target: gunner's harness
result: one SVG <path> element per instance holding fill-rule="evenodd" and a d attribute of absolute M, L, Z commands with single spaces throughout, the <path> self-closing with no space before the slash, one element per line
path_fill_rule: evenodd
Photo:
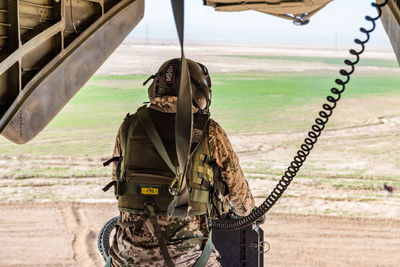
<path fill-rule="evenodd" d="M 209 219 L 220 217 L 223 211 L 221 196 L 227 194 L 227 188 L 220 178 L 220 169 L 216 163 L 211 157 L 208 145 L 208 115 L 202 114 L 195 114 L 191 152 L 185 174 L 178 174 L 176 166 L 176 156 L 174 140 L 174 114 L 164 113 L 142 106 L 135 114 L 126 116 L 120 131 L 121 149 L 120 157 L 114 157 L 103 164 L 107 165 L 113 162 L 118 162 L 117 173 L 117 180 L 110 183 L 102 189 L 107 192 L 113 185 L 120 211 L 141 215 L 136 222 L 118 222 L 115 227 L 133 227 L 135 235 L 139 235 L 144 223 L 149 219 L 154 229 L 154 234 L 157 239 L 161 252 L 168 267 L 174 266 L 173 262 L 167 248 L 165 238 L 157 221 L 157 215 L 176 217 L 182 217 L 207 214 Z M 212 249 L 211 230 L 200 257 L 194 266 L 196 267 L 205 266 L 211 254 Z M 188 194 L 188 203 L 182 203 L 180 198 L 184 193 Z M 159 136 L 159 131 L 163 133 L 163 139 Z M 187 185 L 182 185 L 182 181 L 187 181 Z"/>

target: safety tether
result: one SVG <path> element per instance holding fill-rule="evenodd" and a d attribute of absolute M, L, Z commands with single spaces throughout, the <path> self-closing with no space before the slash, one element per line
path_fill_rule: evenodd
<path fill-rule="evenodd" d="M 175 127 L 176 152 L 179 165 L 178 168 L 179 182 L 177 186 L 177 191 L 173 203 L 169 206 L 172 208 L 169 210 L 175 212 L 178 217 L 186 208 L 187 214 L 189 207 L 189 193 L 187 185 L 187 181 L 185 173 L 189 159 L 191 141 L 192 137 L 193 124 L 192 105 L 192 92 L 190 80 L 190 76 L 186 59 L 184 53 L 184 0 L 171 0 L 172 7 L 181 50 L 181 65 L 180 82 L 176 116 Z"/>
<path fill-rule="evenodd" d="M 175 23 L 179 39 L 181 51 L 181 65 L 180 82 L 176 116 L 175 125 L 175 133 L 176 149 L 179 165 L 178 169 L 181 176 L 181 182 L 178 186 L 179 192 L 179 198 L 176 196 L 170 205 L 168 213 L 171 216 L 172 209 L 172 205 L 175 205 L 174 212 L 178 211 L 180 206 L 182 206 L 181 211 L 184 209 L 185 205 L 188 207 L 187 212 L 189 211 L 189 193 L 186 175 L 187 166 L 189 161 L 190 153 L 190 148 L 192 141 L 193 122 L 192 105 L 192 91 L 188 66 L 184 53 L 184 0 L 171 0 L 172 7 L 174 15 Z M 205 266 L 211 253 L 212 244 L 211 241 L 211 233 L 202 254 L 194 266 Z"/>

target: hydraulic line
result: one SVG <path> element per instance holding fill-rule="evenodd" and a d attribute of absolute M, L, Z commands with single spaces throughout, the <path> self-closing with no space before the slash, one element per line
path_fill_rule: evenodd
<path fill-rule="evenodd" d="M 360 32 L 366 35 L 366 40 L 355 39 L 354 42 L 361 47 L 360 52 L 353 49 L 348 50 L 350 54 L 357 58 L 353 61 L 347 59 L 343 62 L 352 69 L 348 71 L 342 68 L 339 73 L 345 78 L 339 78 L 335 80 L 336 85 L 342 89 L 331 88 L 332 95 L 326 96 L 327 103 L 322 105 L 322 109 L 319 113 L 319 117 L 315 121 L 307 135 L 303 143 L 300 147 L 291 163 L 284 173 L 281 179 L 270 194 L 262 204 L 250 214 L 243 218 L 233 222 L 214 221 L 212 224 L 212 228 L 224 230 L 234 230 L 242 228 L 255 222 L 260 217 L 269 211 L 272 206 L 277 202 L 298 172 L 310 153 L 329 120 L 346 87 L 350 80 L 351 75 L 355 72 L 355 66 L 360 60 L 360 56 L 365 50 L 365 46 L 370 39 L 370 34 L 376 29 L 376 21 L 382 16 L 382 8 L 388 4 L 389 0 L 385 0 L 382 4 L 374 3 L 370 4 L 377 9 L 378 16 L 374 17 L 366 16 L 365 18 L 367 21 L 373 23 L 371 29 L 360 28 Z"/>

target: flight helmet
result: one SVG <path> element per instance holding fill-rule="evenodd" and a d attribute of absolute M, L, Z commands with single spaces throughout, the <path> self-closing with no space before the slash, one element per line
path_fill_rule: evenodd
<path fill-rule="evenodd" d="M 163 63 L 156 74 L 149 77 L 144 83 L 144 86 L 150 79 L 154 79 L 148 90 L 148 95 L 150 100 L 156 97 L 167 96 L 179 96 L 181 65 L 181 58 L 174 58 Z M 203 64 L 195 62 L 186 58 L 190 75 L 192 91 L 192 102 L 194 106 L 198 108 L 203 112 L 208 112 L 211 101 L 211 79 L 208 70 Z"/>

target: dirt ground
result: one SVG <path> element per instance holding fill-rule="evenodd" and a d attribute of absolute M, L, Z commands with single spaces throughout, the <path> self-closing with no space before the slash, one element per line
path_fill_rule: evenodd
<path fill-rule="evenodd" d="M 267 222 L 263 225 L 264 237 L 271 247 L 269 252 L 264 255 L 265 266 L 398 266 L 400 259 L 400 221 L 389 219 L 353 219 L 341 217 L 310 215 L 293 215 L 273 213 L 267 217 Z M 102 225 L 110 218 L 117 214 L 116 204 L 60 203 L 2 203 L 0 210 L 0 227 L 1 235 L 0 266 L 103 266 L 102 261 L 96 247 L 97 235 Z"/>

